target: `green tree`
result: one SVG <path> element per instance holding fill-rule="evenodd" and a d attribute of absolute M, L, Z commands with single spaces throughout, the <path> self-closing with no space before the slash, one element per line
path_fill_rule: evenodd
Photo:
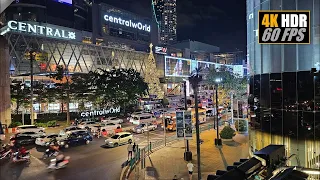
<path fill-rule="evenodd" d="M 56 72 L 51 74 L 50 73 L 50 77 L 60 81 L 60 83 L 56 83 L 56 88 L 58 91 L 56 92 L 60 92 L 58 97 L 56 98 L 61 100 L 62 107 L 63 109 L 63 105 L 64 101 L 66 104 L 67 120 L 67 124 L 71 123 L 70 122 L 70 111 L 69 107 L 70 101 L 70 83 L 69 85 L 70 79 L 69 74 L 67 69 L 64 68 L 64 66 L 60 65 L 58 67 L 57 65 Z"/>
<path fill-rule="evenodd" d="M 106 106 L 111 105 L 119 105 L 124 107 L 133 103 L 135 103 L 138 98 L 141 97 L 147 93 L 148 85 L 144 81 L 142 77 L 139 72 L 138 72 L 133 69 L 127 69 L 119 68 L 121 69 L 112 68 L 114 69 L 108 70 L 99 69 L 99 71 L 94 72 L 94 83 L 95 91 L 101 99 L 101 103 Z"/>
<path fill-rule="evenodd" d="M 16 103 L 16 107 L 15 112 L 17 115 L 19 112 L 19 110 L 21 106 L 25 107 L 29 104 L 30 100 L 30 96 L 29 98 L 30 92 L 30 88 L 26 86 L 25 85 L 23 82 L 19 81 L 13 80 L 10 86 L 11 96 L 11 101 L 14 103 Z"/>

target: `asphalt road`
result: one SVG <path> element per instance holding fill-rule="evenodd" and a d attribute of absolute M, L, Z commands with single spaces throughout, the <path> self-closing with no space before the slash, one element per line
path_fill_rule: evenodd
<path fill-rule="evenodd" d="M 127 146 L 125 145 L 114 148 L 109 148 L 103 147 L 105 138 L 96 138 L 88 145 L 83 145 L 62 150 L 65 156 L 70 156 L 70 164 L 64 169 L 60 169 L 50 173 L 46 169 L 49 163 L 49 160 L 42 160 L 41 158 L 46 148 L 38 147 L 27 147 L 30 151 L 32 156 L 30 164 L 22 163 L 15 163 L 3 161 L 0 162 L 1 173 L 0 174 L 0 179 L 5 180 L 29 180 L 33 179 L 40 180 L 71 180 L 75 179 L 80 180 L 102 180 L 100 179 L 109 180 L 118 180 L 120 177 L 122 166 L 127 160 Z M 143 146 L 147 144 L 147 133 L 143 134 L 135 134 L 134 136 L 135 142 L 139 145 Z M 164 138 L 162 130 L 157 130 L 149 133 L 149 137 L 150 141 L 156 141 Z M 167 136 L 176 135 L 173 133 L 167 133 Z"/>
<path fill-rule="evenodd" d="M 49 160 L 44 160 L 41 158 L 46 148 L 36 147 L 32 146 L 26 148 L 30 149 L 31 155 L 31 160 L 30 164 L 23 163 L 13 163 L 10 161 L 0 161 L 0 179 L 3 180 L 76 180 L 118 180 L 121 174 L 122 166 L 127 161 L 127 145 L 120 146 L 115 148 L 107 148 L 103 146 L 105 138 L 95 138 L 89 145 L 83 145 L 62 150 L 65 156 L 70 156 L 70 162 L 66 168 L 57 170 L 53 172 L 48 172 L 46 168 L 49 164 Z M 158 129 L 158 130 L 149 132 L 149 140 L 152 142 L 164 139 L 163 130 Z M 134 134 L 135 141 L 139 146 L 143 147 L 147 145 L 148 133 L 142 134 Z M 175 136 L 175 132 L 167 132 L 165 136 Z M 210 120 L 206 123 L 213 123 Z"/>

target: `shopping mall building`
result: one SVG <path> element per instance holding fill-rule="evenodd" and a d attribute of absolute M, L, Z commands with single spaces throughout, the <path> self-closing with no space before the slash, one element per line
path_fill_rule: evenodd
<path fill-rule="evenodd" d="M 145 75 L 150 50 L 149 45 L 153 44 L 153 54 L 164 92 L 170 93 L 181 92 L 182 83 L 196 67 L 211 68 L 217 68 L 225 63 L 231 71 L 245 76 L 245 69 L 242 64 L 233 65 L 229 61 L 230 57 L 235 57 L 234 53 L 221 54 L 218 47 L 206 45 L 211 50 L 204 53 L 193 48 L 179 45 L 175 47 L 158 47 L 158 28 L 156 22 L 152 19 L 143 17 L 125 10 L 114 7 L 105 3 L 96 4 L 88 0 L 49 0 L 45 1 L 39 0 L 20 0 L 13 3 L 1 13 L 0 23 L 1 51 L 1 78 L 7 77 L 0 83 L 4 93 L 0 95 L 0 101 L 5 102 L 1 109 L 1 115 L 0 120 L 9 125 L 11 112 L 10 103 L 9 77 L 21 80 L 30 85 L 30 71 L 32 66 L 35 81 L 48 80 L 47 73 L 55 72 L 58 65 L 63 65 L 71 73 L 87 73 L 99 68 L 108 69 L 113 67 L 120 68 L 132 68 Z M 36 51 L 35 61 L 31 65 L 28 54 L 30 50 Z M 197 46 L 201 49 L 205 47 L 202 43 L 193 43 L 193 47 Z M 52 111 L 59 109 L 60 103 L 48 107 L 52 107 Z M 241 61 L 245 59 L 243 55 Z"/>
<path fill-rule="evenodd" d="M 295 153 L 297 158 L 291 161 L 291 165 L 299 165 L 312 168 L 319 168 L 320 158 L 320 78 L 311 73 L 311 68 L 315 68 L 320 69 L 320 12 L 319 0 L 247 0 L 247 56 L 249 64 L 251 76 L 250 81 L 250 92 L 251 96 L 250 101 L 253 113 L 251 120 L 251 126 L 252 130 L 250 136 L 252 150 L 260 149 L 270 144 L 282 144 L 286 145 L 287 157 Z M 310 10 L 311 16 L 311 44 L 303 45 L 262 45 L 258 44 L 258 10 Z"/>

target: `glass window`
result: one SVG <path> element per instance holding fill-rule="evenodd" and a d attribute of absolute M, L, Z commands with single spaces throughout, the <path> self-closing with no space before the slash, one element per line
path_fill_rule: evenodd
<path fill-rule="evenodd" d="M 270 102 L 271 106 L 271 123 L 272 125 L 271 130 L 272 134 L 276 134 L 281 135 L 283 134 L 283 130 L 282 111 L 282 92 L 283 94 L 282 87 L 282 78 L 280 73 L 274 73 L 270 74 L 270 90 L 271 98 Z"/>
<path fill-rule="evenodd" d="M 261 89 L 261 96 L 260 100 L 261 114 L 260 119 L 263 132 L 264 131 L 270 132 L 271 120 L 270 101 L 270 86 L 269 82 L 270 82 L 269 74 L 264 74 L 262 75 L 261 76 L 261 87 L 264 87 L 262 88 Z"/>
<path fill-rule="evenodd" d="M 284 135 L 290 136 L 293 137 L 297 137 L 298 134 L 297 129 L 297 124 L 298 120 L 297 113 L 297 103 L 296 105 L 297 100 L 296 93 L 297 95 L 296 88 L 296 73 L 294 72 L 289 72 L 287 73 L 283 73 L 283 78 L 282 76 L 283 84 L 283 123 Z"/>

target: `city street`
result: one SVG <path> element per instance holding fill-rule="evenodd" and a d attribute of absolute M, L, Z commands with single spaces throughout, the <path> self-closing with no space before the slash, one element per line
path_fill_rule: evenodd
<path fill-rule="evenodd" d="M 29 147 L 32 156 L 30 164 L 20 163 L 13 164 L 12 162 L 5 162 L 1 161 L 1 171 L 0 176 L 2 180 L 24 180 L 35 179 L 48 180 L 87 179 L 104 179 L 111 180 L 120 178 L 122 164 L 126 162 L 127 158 L 127 145 L 120 146 L 115 148 L 107 148 L 103 146 L 105 138 L 96 138 L 88 145 L 84 145 L 62 150 L 65 155 L 70 157 L 70 164 L 64 169 L 60 169 L 51 173 L 47 172 L 46 168 L 49 164 L 49 160 L 42 160 L 41 158 L 46 148 L 38 147 Z M 155 141 L 163 139 L 163 131 L 159 130 L 148 133 L 150 141 Z M 135 134 L 134 137 L 136 144 L 143 145 L 147 144 L 147 133 L 142 134 Z M 175 135 L 175 132 L 168 132 L 167 135 L 170 136 Z"/>
<path fill-rule="evenodd" d="M 32 156 L 31 158 L 31 162 L 28 166 L 26 163 L 15 163 L 4 161 L 0 161 L 0 178 L 3 180 L 29 180 L 33 179 L 50 180 L 67 180 L 71 179 L 86 180 L 99 180 L 103 179 L 110 180 L 116 180 L 120 178 L 122 166 L 127 160 L 127 145 L 120 146 L 115 148 L 108 148 L 103 146 L 105 138 L 96 138 L 88 145 L 83 145 L 66 149 L 61 149 L 65 156 L 70 156 L 70 162 L 66 168 L 57 170 L 53 172 L 48 172 L 46 169 L 50 161 L 42 159 L 43 152 L 47 149 L 42 147 L 27 147 L 30 151 Z M 139 146 L 143 147 L 148 144 L 148 134 L 147 132 L 143 134 L 134 134 L 134 140 Z M 149 132 L 149 141 L 153 142 L 164 139 L 164 132 L 159 128 L 158 130 Z M 167 137 L 176 135 L 175 132 L 166 132 Z M 208 122 L 202 125 L 212 123 L 212 118 L 208 118 Z M 126 122 L 124 126 L 128 128 L 132 127 L 127 124 Z"/>

